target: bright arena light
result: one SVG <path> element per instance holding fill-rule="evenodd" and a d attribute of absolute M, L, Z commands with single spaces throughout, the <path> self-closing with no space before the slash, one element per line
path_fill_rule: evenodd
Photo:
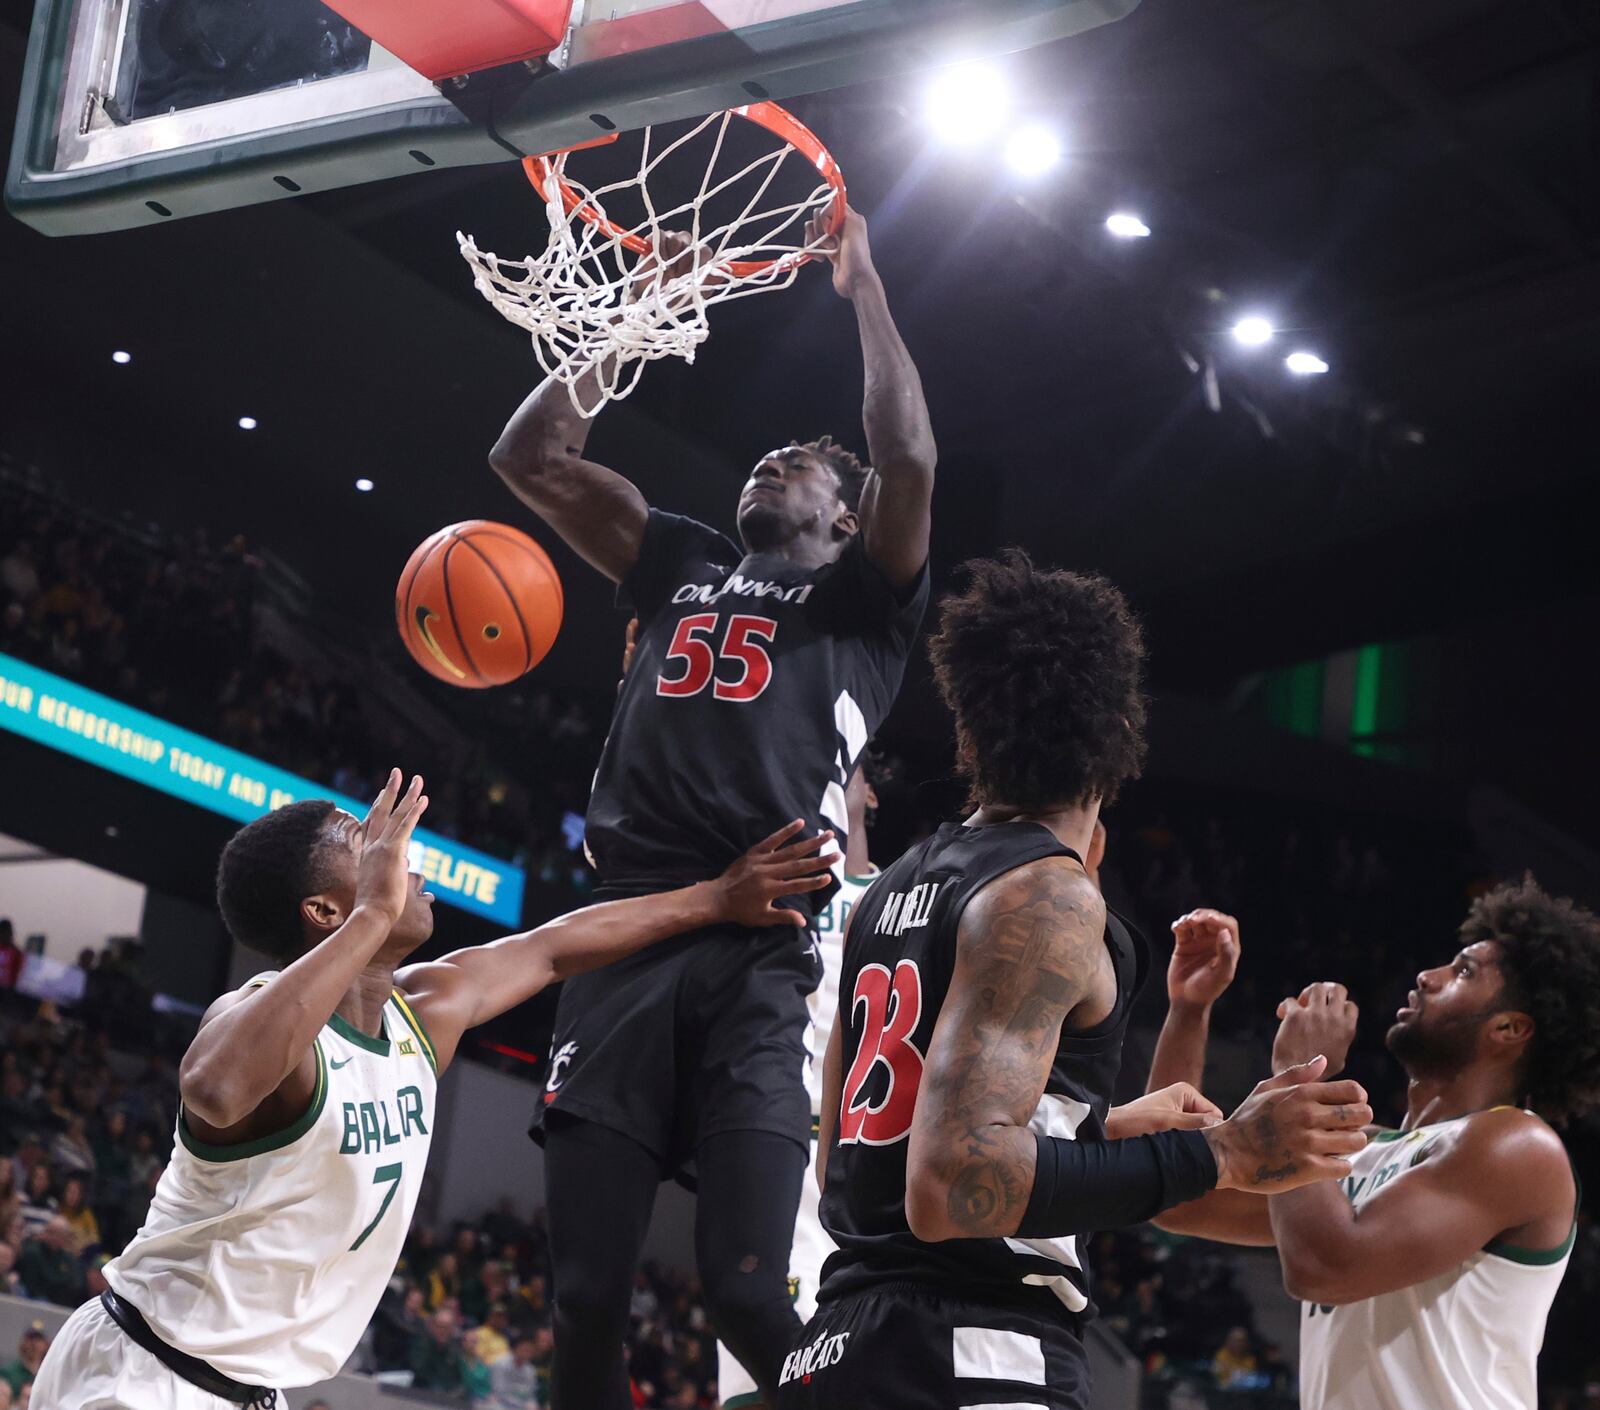
<path fill-rule="evenodd" d="M 972 145 L 996 133 L 1010 112 L 1011 95 L 1008 83 L 1000 71 L 986 64 L 967 64 L 939 71 L 930 81 L 925 96 L 925 113 L 932 130 L 943 141 L 959 145 Z"/>
<path fill-rule="evenodd" d="M 1038 176 L 1054 168 L 1062 160 L 1063 148 L 1059 135 L 1041 125 L 1030 125 L 1019 130 L 1008 141 L 1005 154 L 1008 165 L 1017 173 L 1024 176 Z"/>
<path fill-rule="evenodd" d="M 1149 226 L 1137 215 L 1125 212 L 1118 212 L 1107 217 L 1105 227 L 1109 233 L 1118 238 L 1128 240 L 1146 238 L 1153 234 Z"/>
<path fill-rule="evenodd" d="M 1285 360 L 1285 365 L 1290 372 L 1298 376 L 1312 376 L 1326 373 L 1330 370 L 1327 362 L 1314 353 L 1307 351 L 1297 351 L 1290 354 Z"/>
<path fill-rule="evenodd" d="M 355 480 L 355 487 L 359 492 L 366 493 L 371 492 L 374 488 L 374 482 L 368 478 L 362 477 Z"/>
<path fill-rule="evenodd" d="M 1236 341 L 1245 346 L 1252 347 L 1264 345 L 1274 337 L 1276 330 L 1270 321 L 1261 316 L 1251 316 L 1242 319 L 1233 326 L 1232 333 Z"/>
<path fill-rule="evenodd" d="M 112 355 L 112 361 L 116 364 L 121 365 L 125 365 L 130 363 L 132 359 L 131 353 L 123 350 L 115 350 Z"/>
<path fill-rule="evenodd" d="M 247 415 L 239 418 L 237 423 L 239 428 L 247 431 L 255 429 L 258 425 L 256 418 Z"/>

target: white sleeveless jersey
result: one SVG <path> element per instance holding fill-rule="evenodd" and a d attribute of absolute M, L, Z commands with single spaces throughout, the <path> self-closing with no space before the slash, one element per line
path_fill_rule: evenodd
<path fill-rule="evenodd" d="M 141 1312 L 162 1340 L 240 1381 L 274 1387 L 303 1387 L 336 1375 L 356 1347 L 396 1266 L 419 1193 L 436 1119 L 435 1052 L 415 1015 L 397 992 L 382 1010 L 384 1037 L 373 1039 L 335 1015 L 316 1039 L 317 1078 L 311 1105 L 292 1127 L 257 1142 L 211 1147 L 191 1136 L 180 1112 L 176 1146 L 140 1232 L 104 1272 L 113 1289 Z"/>
<path fill-rule="evenodd" d="M 810 1096 L 814 1121 L 820 1116 L 822 1097 L 822 1071 L 826 1048 L 838 1008 L 839 979 L 842 970 L 844 937 L 851 910 L 877 878 L 877 868 L 864 878 L 842 872 L 838 890 L 816 918 L 814 931 L 822 963 L 822 979 L 809 1000 L 809 1022 L 806 1039 L 807 1047 L 806 1084 Z"/>
<path fill-rule="evenodd" d="M 1402 1289 L 1343 1306 L 1303 1304 L 1301 1324 L 1301 1403 L 1305 1410 L 1537 1410 L 1536 1365 L 1549 1310 L 1570 1258 L 1577 1225 L 1561 1247 L 1540 1252 L 1493 1241 L 1451 1271 Z M 1352 1162 L 1352 1174 L 1340 1183 L 1357 1208 L 1391 1180 L 1403 1179 L 1433 1145 L 1470 1117 L 1461 1117 L 1408 1132 L 1380 1132 Z"/>

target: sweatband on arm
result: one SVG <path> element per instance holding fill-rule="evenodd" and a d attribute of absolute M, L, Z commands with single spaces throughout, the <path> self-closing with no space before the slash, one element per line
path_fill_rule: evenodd
<path fill-rule="evenodd" d="M 1197 1198 L 1215 1187 L 1219 1175 L 1215 1158 L 1202 1131 L 1166 1131 L 1118 1140 L 1082 1142 L 1036 1134 L 1037 1152 L 1034 1186 L 1017 1234 L 1025 1238 L 1053 1238 L 1112 1229 L 1142 1222 L 1171 1207 Z"/>

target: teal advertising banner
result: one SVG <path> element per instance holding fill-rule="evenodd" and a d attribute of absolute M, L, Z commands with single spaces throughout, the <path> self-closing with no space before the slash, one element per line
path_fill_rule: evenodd
<path fill-rule="evenodd" d="M 326 798 L 362 817 L 371 801 L 360 802 L 4 654 L 0 652 L 0 728 L 242 823 L 303 798 Z M 410 866 L 424 876 L 439 900 L 515 928 L 520 923 L 525 879 L 519 867 L 419 828 L 414 836 Z"/>

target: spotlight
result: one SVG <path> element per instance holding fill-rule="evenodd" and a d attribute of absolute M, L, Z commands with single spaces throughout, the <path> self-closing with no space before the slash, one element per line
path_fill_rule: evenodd
<path fill-rule="evenodd" d="M 239 418 L 237 423 L 240 429 L 248 431 L 256 429 L 258 424 L 256 418 L 247 415 Z"/>
<path fill-rule="evenodd" d="M 362 477 L 355 480 L 355 487 L 357 491 L 364 493 L 370 493 L 374 488 L 374 482 L 368 478 Z"/>
<path fill-rule="evenodd" d="M 1120 239 L 1129 240 L 1148 238 L 1153 232 L 1138 215 L 1125 212 L 1118 212 L 1107 217 L 1105 227 L 1109 233 Z"/>
<path fill-rule="evenodd" d="M 925 113 L 930 126 L 940 139 L 958 145 L 972 145 L 994 134 L 1003 123 L 1010 109 L 1011 95 L 1005 78 L 997 69 L 985 64 L 966 64 L 940 71 L 931 79 L 925 94 Z"/>
<path fill-rule="evenodd" d="M 1252 347 L 1264 345 L 1274 337 L 1276 330 L 1270 321 L 1261 316 L 1250 316 L 1237 321 L 1232 330 L 1233 338 L 1242 345 Z"/>
<path fill-rule="evenodd" d="M 1286 368 L 1295 376 L 1312 376 L 1324 374 L 1330 370 L 1327 362 L 1314 353 L 1302 350 L 1291 353 L 1285 360 Z"/>
<path fill-rule="evenodd" d="M 115 350 L 112 355 L 112 360 L 115 364 L 124 365 L 131 363 L 132 357 L 131 353 L 123 350 Z"/>
<path fill-rule="evenodd" d="M 1017 131 L 1008 141 L 1005 153 L 1007 163 L 1017 174 L 1029 177 L 1041 175 L 1055 167 L 1062 160 L 1063 150 L 1061 140 L 1053 131 L 1041 125 L 1031 125 Z"/>

